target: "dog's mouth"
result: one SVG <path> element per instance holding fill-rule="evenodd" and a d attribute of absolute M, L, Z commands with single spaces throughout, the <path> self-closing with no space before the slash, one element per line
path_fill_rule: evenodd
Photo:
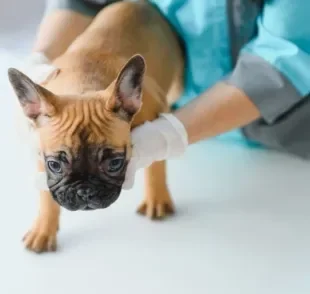
<path fill-rule="evenodd" d="M 91 207 L 87 205 L 84 209 L 81 209 L 85 211 L 96 210 L 96 209 Z"/>
<path fill-rule="evenodd" d="M 106 206 L 103 206 L 99 207 L 94 205 L 90 203 L 87 203 L 83 208 L 83 206 L 79 209 L 77 210 L 86 211 L 90 211 L 99 209 L 103 209 L 106 208 L 112 204 L 112 203 L 105 207 Z"/>
<path fill-rule="evenodd" d="M 57 192 L 52 193 L 54 200 L 61 206 L 70 211 L 89 211 L 108 208 L 111 205 L 118 199 L 122 188 L 117 187 L 108 193 L 100 192 L 96 193 L 94 197 L 90 199 L 86 199 L 79 196 L 77 192 L 69 189 L 67 191 Z"/>

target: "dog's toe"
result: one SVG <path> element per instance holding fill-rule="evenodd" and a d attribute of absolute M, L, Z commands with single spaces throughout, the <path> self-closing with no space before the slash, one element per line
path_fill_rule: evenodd
<path fill-rule="evenodd" d="M 55 251 L 57 247 L 56 235 L 52 234 L 49 235 L 43 232 L 39 232 L 39 231 L 34 230 L 29 232 L 28 232 L 23 239 L 24 244 L 27 249 L 34 252 L 38 253 Z"/>
<path fill-rule="evenodd" d="M 174 212 L 174 207 L 171 201 L 163 202 L 156 203 L 156 201 L 149 200 L 145 200 L 138 208 L 137 211 L 139 214 L 144 215 L 150 219 L 159 219 L 157 220 L 163 219 L 169 215 L 173 214 Z"/>
<path fill-rule="evenodd" d="M 56 236 L 58 228 L 58 224 L 54 223 L 37 221 L 32 229 L 26 233 L 23 239 L 24 244 L 26 249 L 38 253 L 55 251 L 57 247 L 57 236 Z"/>

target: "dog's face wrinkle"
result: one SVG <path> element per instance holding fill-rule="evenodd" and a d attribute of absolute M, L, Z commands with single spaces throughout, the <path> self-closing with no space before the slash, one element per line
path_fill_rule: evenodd
<path fill-rule="evenodd" d="M 116 124 L 104 112 L 104 103 L 98 99 L 91 99 L 90 101 L 86 100 L 82 100 L 75 103 L 68 103 L 58 116 L 51 118 L 49 124 L 45 129 L 47 132 L 49 137 L 49 141 L 55 141 L 59 140 L 59 136 L 62 136 L 65 141 L 65 145 L 72 145 L 76 142 L 69 142 L 74 138 L 80 139 L 85 142 L 90 140 L 95 141 L 101 140 L 108 136 L 112 137 L 112 132 L 111 128 Z M 83 138 L 79 137 L 83 134 Z M 85 134 L 85 129 L 88 132 Z"/>
<path fill-rule="evenodd" d="M 98 208 L 106 208 L 118 198 L 121 191 L 121 187 L 124 180 L 128 162 L 126 159 L 126 147 L 121 151 L 116 151 L 109 147 L 85 144 L 79 148 L 78 152 L 73 153 L 68 151 L 62 150 L 52 155 L 44 155 L 45 159 L 46 167 L 48 178 L 48 185 L 54 199 L 62 206 L 70 210 L 92 210 Z M 108 172 L 109 165 L 107 163 L 112 162 L 115 158 L 121 162 L 120 168 L 114 172 Z M 49 161 L 54 160 L 60 164 L 62 168 L 62 172 L 53 172 L 49 167 Z M 79 198 L 79 192 L 81 189 L 87 191 L 92 195 Z M 81 136 L 82 138 L 85 134 L 84 132 Z"/>
<path fill-rule="evenodd" d="M 83 98 L 79 99 L 70 98 L 69 102 L 65 100 L 58 108 L 57 115 L 51 117 L 46 125 L 39 130 L 41 147 L 41 152 L 44 157 L 49 189 L 54 199 L 62 206 L 70 210 L 89 210 L 105 208 L 112 204 L 119 197 L 124 180 L 131 148 L 130 141 L 130 125 L 119 119 L 106 109 L 102 100 L 95 96 L 90 96 L 88 100 Z M 56 171 L 53 167 L 59 167 L 60 171 Z"/>

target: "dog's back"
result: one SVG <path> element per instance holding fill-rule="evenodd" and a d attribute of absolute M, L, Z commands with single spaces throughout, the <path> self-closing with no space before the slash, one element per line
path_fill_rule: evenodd
<path fill-rule="evenodd" d="M 55 62 L 60 68 L 68 68 L 67 77 L 63 75 L 55 88 L 50 82 L 48 86 L 59 91 L 63 88 L 63 94 L 67 94 L 68 88 L 74 91 L 80 91 L 97 90 L 110 84 L 115 78 L 117 73 L 130 57 L 138 53 L 145 57 L 147 68 L 142 110 L 140 116 L 142 120 L 151 118 L 141 114 L 149 111 L 145 108 L 155 108 L 154 98 L 164 99 L 163 104 L 169 104 L 181 94 L 183 82 L 183 53 L 178 39 L 168 23 L 153 6 L 146 1 L 124 2 L 112 4 L 102 10 L 82 35 L 76 39 L 64 55 Z M 158 109 L 154 112 L 163 111 L 163 109 Z M 67 85 L 72 81 L 72 87 Z M 59 86 L 62 81 L 64 87 Z M 76 78 L 80 79 L 78 84 Z M 155 98 L 154 92 L 158 94 Z M 164 95 L 169 97 L 161 97 Z"/>

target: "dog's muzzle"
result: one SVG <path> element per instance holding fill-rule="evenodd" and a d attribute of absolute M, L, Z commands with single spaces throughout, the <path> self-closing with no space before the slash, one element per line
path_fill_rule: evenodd
<path fill-rule="evenodd" d="M 58 204 L 67 209 L 72 211 L 81 210 L 91 210 L 107 208 L 109 206 L 117 200 L 121 191 L 121 188 L 114 186 L 113 187 L 103 186 L 98 187 L 96 186 L 85 184 L 79 185 L 68 185 L 61 187 L 55 191 L 51 191 L 54 199 Z"/>

